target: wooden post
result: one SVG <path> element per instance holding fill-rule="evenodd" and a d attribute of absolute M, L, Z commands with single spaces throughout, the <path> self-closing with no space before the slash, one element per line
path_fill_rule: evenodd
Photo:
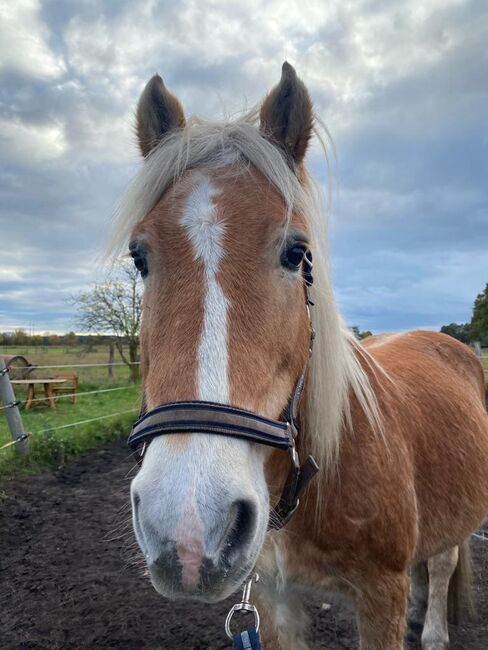
<path fill-rule="evenodd" d="M 113 382 L 114 378 L 113 373 L 113 369 L 114 357 L 115 347 L 113 342 L 109 342 L 109 349 L 108 370 L 108 377 L 110 382 Z"/>
<path fill-rule="evenodd" d="M 29 448 L 27 439 L 22 439 L 26 434 L 23 425 L 22 419 L 17 405 L 15 396 L 4 361 L 0 358 L 0 397 L 4 407 L 2 410 L 6 418 L 13 440 L 21 439 L 23 440 L 14 445 L 18 453 L 23 454 L 29 453 Z"/>
<path fill-rule="evenodd" d="M 479 341 L 474 341 L 473 344 L 474 351 L 478 358 L 481 358 L 481 342 Z"/>

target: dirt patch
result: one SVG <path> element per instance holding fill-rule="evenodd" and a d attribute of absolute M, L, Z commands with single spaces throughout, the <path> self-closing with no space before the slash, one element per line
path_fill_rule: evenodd
<path fill-rule="evenodd" d="M 230 649 L 223 631 L 224 618 L 233 601 L 211 606 L 166 602 L 153 591 L 131 546 L 133 542 L 129 522 L 128 491 L 132 461 L 121 442 L 86 454 L 59 471 L 19 480 L 8 484 L 0 498 L 0 646 L 2 650 L 167 649 L 202 650 Z M 312 623 L 311 648 L 334 650 L 356 648 L 357 640 L 353 614 L 347 604 L 335 599 L 329 612 L 321 608 L 323 598 L 311 598 L 308 604 Z M 451 650 L 485 650 L 488 646 L 488 543 L 473 539 L 479 619 L 477 623 L 451 629 Z"/>

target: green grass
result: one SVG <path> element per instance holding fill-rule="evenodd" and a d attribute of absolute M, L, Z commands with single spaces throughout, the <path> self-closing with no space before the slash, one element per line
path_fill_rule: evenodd
<path fill-rule="evenodd" d="M 129 382 L 129 369 L 124 366 L 114 367 L 114 382 L 109 382 L 106 368 L 77 368 L 80 383 L 78 390 L 79 395 L 76 405 L 67 396 L 56 401 L 56 412 L 43 404 L 35 406 L 28 411 L 20 407 L 25 430 L 32 433 L 29 442 L 30 453 L 25 456 L 18 455 L 13 446 L 0 451 L 0 481 L 22 474 L 30 474 L 61 465 L 79 453 L 109 441 L 125 437 L 130 433 L 131 424 L 137 416 L 141 401 L 141 386 Z M 32 363 L 37 365 L 60 364 L 101 363 L 108 359 L 108 351 L 101 346 L 96 350 L 88 353 L 80 348 L 18 348 L 0 349 L 1 354 L 23 354 Z M 4 416 L 0 409 L 0 446 L 12 439 Z M 65 428 L 57 428 L 70 424 L 113 414 L 119 414 L 133 409 L 133 412 Z M 80 394 L 86 391 L 119 387 L 121 390 L 84 396 Z M 52 376 L 56 369 L 35 371 L 37 377 Z M 25 389 L 14 385 L 17 399 L 25 400 Z M 39 384 L 36 388 L 36 397 L 43 397 L 43 388 Z"/>

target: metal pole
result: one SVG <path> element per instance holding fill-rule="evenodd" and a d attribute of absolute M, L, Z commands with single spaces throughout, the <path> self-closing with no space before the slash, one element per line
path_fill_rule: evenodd
<path fill-rule="evenodd" d="M 18 408 L 14 392 L 9 377 L 5 362 L 0 357 L 0 398 L 3 403 L 3 409 L 13 440 L 21 439 L 21 441 L 14 445 L 18 453 L 23 454 L 29 453 L 28 440 L 24 437 L 26 436 L 20 412 Z"/>

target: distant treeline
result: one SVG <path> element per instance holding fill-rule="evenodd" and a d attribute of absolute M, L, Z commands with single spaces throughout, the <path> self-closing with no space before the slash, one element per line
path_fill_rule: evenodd
<path fill-rule="evenodd" d="M 488 283 L 486 283 L 484 290 L 478 294 L 474 302 L 473 307 L 472 320 L 468 323 L 451 323 L 442 327 L 440 331 L 453 337 L 467 344 L 476 342 L 480 342 L 482 346 L 488 346 Z"/>
<path fill-rule="evenodd" d="M 483 348 L 488 346 L 488 332 L 484 333 L 473 332 L 473 329 L 470 323 L 459 324 L 457 323 L 451 323 L 448 325 L 442 326 L 440 330 L 442 333 L 447 334 L 468 345 L 479 342 Z"/>
<path fill-rule="evenodd" d="M 77 334 L 71 331 L 65 334 L 54 334 L 50 333 L 40 334 L 31 334 L 20 328 L 13 331 L 0 333 L 0 346 L 4 347 L 9 346 L 15 347 L 28 346 L 63 346 L 67 347 L 82 346 L 90 348 L 91 346 L 104 344 L 108 345 L 113 342 L 114 337 L 109 335 Z"/>

